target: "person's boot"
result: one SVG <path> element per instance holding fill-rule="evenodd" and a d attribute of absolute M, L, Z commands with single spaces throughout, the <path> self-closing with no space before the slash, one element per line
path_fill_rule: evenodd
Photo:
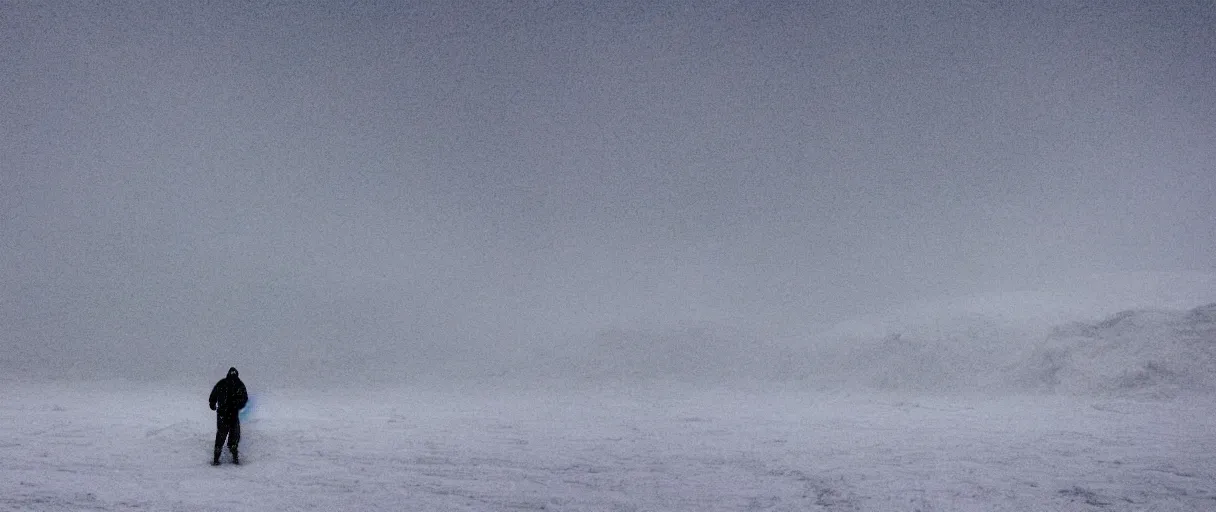
<path fill-rule="evenodd" d="M 240 464 L 239 460 L 239 456 L 237 450 L 232 448 L 231 452 L 233 461 L 233 464 L 238 465 Z"/>
<path fill-rule="evenodd" d="M 214 466 L 216 466 L 220 465 L 220 457 L 221 451 L 219 450 L 215 450 L 212 463 L 210 463 Z"/>

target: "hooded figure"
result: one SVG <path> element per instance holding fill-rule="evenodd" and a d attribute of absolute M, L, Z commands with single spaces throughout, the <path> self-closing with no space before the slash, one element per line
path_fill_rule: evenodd
<path fill-rule="evenodd" d="M 214 447 L 213 465 L 218 465 L 224 442 L 226 437 L 234 464 L 239 464 L 238 447 L 240 437 L 239 412 L 246 404 L 248 400 L 247 391 L 243 382 L 239 379 L 237 370 L 233 367 L 229 369 L 226 377 L 215 384 L 209 398 L 210 409 L 217 411 L 217 431 Z"/>

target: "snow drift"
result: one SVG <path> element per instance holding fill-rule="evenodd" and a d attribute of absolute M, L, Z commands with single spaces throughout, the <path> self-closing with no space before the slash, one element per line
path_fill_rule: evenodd
<path fill-rule="evenodd" d="M 1130 310 L 1121 312 L 1096 323 L 1075 322 L 1055 328 L 1019 369 L 1024 382 L 1032 388 L 1078 394 L 1130 394 L 1154 396 L 1172 396 L 1182 393 L 1209 393 L 1216 389 L 1216 303 L 1185 311 L 1165 310 Z"/>
<path fill-rule="evenodd" d="M 1126 310 L 1095 321 L 1075 321 L 1042 328 L 1012 325 L 991 317 L 975 313 L 919 325 L 914 325 L 879 338 L 837 337 L 819 346 L 821 358 L 813 378 L 836 385 L 855 385 L 891 390 L 947 392 L 1042 392 L 1100 396 L 1174 397 L 1183 394 L 1210 393 L 1216 389 L 1216 303 L 1185 310 L 1153 309 Z"/>
<path fill-rule="evenodd" d="M 584 350 L 539 357 L 531 364 L 503 376 L 554 375 L 590 382 L 668 380 L 715 384 L 743 381 L 796 381 L 811 389 L 862 389 L 924 393 L 1052 393 L 1094 396 L 1168 397 L 1216 392 L 1216 303 L 1190 308 L 1150 307 L 1100 312 L 1099 302 L 1030 292 L 957 299 L 905 308 L 883 319 L 861 319 L 843 323 L 823 333 L 796 338 L 775 339 L 723 328 L 619 329 L 600 332 Z M 1157 292 L 1147 304 L 1179 304 Z M 1201 281 L 1195 289 L 1206 292 L 1206 281 Z"/>

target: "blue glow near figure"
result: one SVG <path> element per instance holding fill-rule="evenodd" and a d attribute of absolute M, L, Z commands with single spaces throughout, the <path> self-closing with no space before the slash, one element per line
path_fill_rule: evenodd
<path fill-rule="evenodd" d="M 238 414 L 240 420 L 243 422 L 249 421 L 251 414 L 257 403 L 257 395 L 253 394 L 248 394 L 248 400 L 244 408 L 241 409 Z"/>

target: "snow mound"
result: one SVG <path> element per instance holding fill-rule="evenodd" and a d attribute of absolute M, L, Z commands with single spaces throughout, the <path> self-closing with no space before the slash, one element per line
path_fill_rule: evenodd
<path fill-rule="evenodd" d="M 857 331 L 825 341 L 811 355 L 815 360 L 811 378 L 827 386 L 850 386 L 897 391 L 930 392 L 1030 392 L 1093 396 L 1163 398 L 1216 392 L 1216 303 L 1189 309 L 1129 309 L 1092 322 L 1074 321 L 1054 325 L 1012 322 L 1005 316 L 966 311 L 921 318 L 905 324 L 891 323 L 885 336 L 864 336 Z"/>
<path fill-rule="evenodd" d="M 1210 393 L 1216 390 L 1216 302 L 1187 311 L 1171 310 L 1129 310 L 1120 312 L 1096 323 L 1073 322 L 1055 328 L 1020 367 L 1018 376 L 1021 382 L 1033 389 L 1074 394 L 1122 395 L 1168 397 L 1191 393 Z"/>
<path fill-rule="evenodd" d="M 1053 282 L 1035 289 L 986 293 L 906 304 L 881 315 L 859 317 L 837 324 L 810 342 L 806 356 L 807 377 L 829 387 L 846 386 L 892 390 L 942 392 L 1035 392 L 1112 396 L 1173 396 L 1216 391 L 1216 273 L 1135 272 L 1096 275 Z"/>

